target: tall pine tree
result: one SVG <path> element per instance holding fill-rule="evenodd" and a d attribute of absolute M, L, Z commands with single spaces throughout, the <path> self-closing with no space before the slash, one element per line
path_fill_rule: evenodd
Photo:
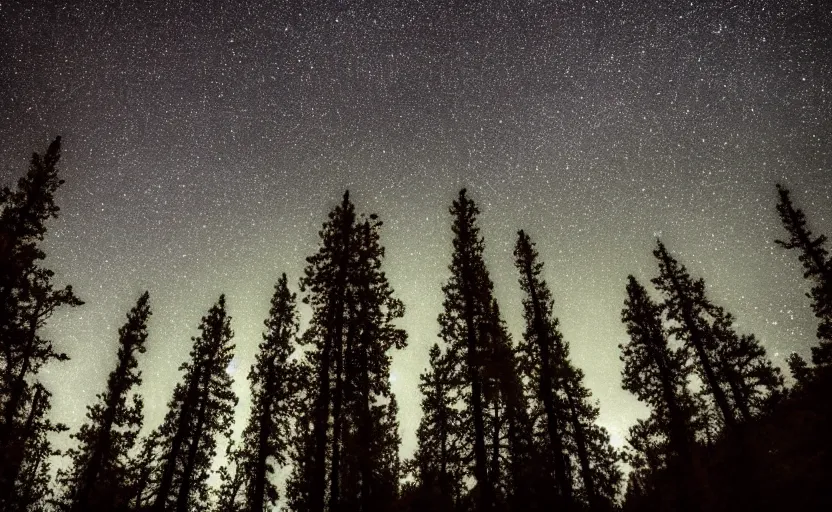
<path fill-rule="evenodd" d="M 390 408 L 390 349 L 405 347 L 406 335 L 393 324 L 405 312 L 402 303 L 396 299 L 381 268 L 384 252 L 379 242 L 380 222 L 375 215 L 357 217 L 346 192 L 342 201 L 331 213 L 321 232 L 321 247 L 316 254 L 307 258 L 308 265 L 301 283 L 305 295 L 304 301 L 312 306 L 313 316 L 309 329 L 301 339 L 313 348 L 307 352 L 306 362 L 317 376 L 317 394 L 312 412 L 313 446 L 311 452 L 304 446 L 303 471 L 295 476 L 309 479 L 307 483 L 292 481 L 293 501 L 301 502 L 311 511 L 322 511 L 327 503 L 329 509 L 378 510 L 383 501 L 384 474 L 395 468 L 383 467 L 387 460 L 380 456 L 390 449 L 375 451 L 355 448 L 370 446 L 375 440 L 384 439 L 397 443 L 397 434 L 388 431 L 398 429 L 383 412 Z"/>
<path fill-rule="evenodd" d="M 542 410 L 543 423 L 537 430 L 545 432 L 546 445 L 553 463 L 555 481 L 562 501 L 568 509 L 578 497 L 593 510 L 603 510 L 612 506 L 622 474 L 617 466 L 618 454 L 611 446 L 606 430 L 597 425 L 598 407 L 591 401 L 591 394 L 583 383 L 583 372 L 572 364 L 569 355 L 569 348 L 558 329 L 558 321 L 553 314 L 553 299 L 547 283 L 542 277 L 543 263 L 538 260 L 538 254 L 527 234 L 520 230 L 515 250 L 515 264 L 520 273 L 520 285 L 525 294 L 523 301 L 526 328 L 519 352 L 525 378 L 531 383 L 538 410 Z M 577 467 L 577 475 L 573 475 L 572 465 Z"/>
<path fill-rule="evenodd" d="M 636 440 L 633 446 L 642 449 L 643 461 L 653 460 L 651 470 L 655 472 L 658 468 L 657 458 L 647 451 L 656 447 L 656 442 L 646 444 L 645 432 L 650 432 L 662 439 L 661 446 L 666 446 L 673 460 L 666 462 L 667 457 L 662 457 L 663 463 L 672 463 L 677 486 L 680 491 L 678 509 L 692 510 L 690 489 L 688 479 L 691 473 L 693 448 L 695 442 L 693 420 L 695 402 L 688 389 L 690 369 L 687 350 L 683 347 L 676 349 L 671 348 L 662 322 L 662 308 L 651 300 L 646 289 L 630 274 L 626 288 L 627 297 L 622 315 L 631 342 L 620 346 L 624 366 L 622 387 L 650 406 L 651 414 L 647 421 L 635 426 L 630 433 L 630 440 Z"/>
<path fill-rule="evenodd" d="M 302 486 L 306 496 L 297 498 L 304 501 L 310 512 L 323 512 L 326 506 L 328 455 L 332 446 L 334 462 L 329 464 L 331 476 L 333 465 L 338 471 L 337 442 L 333 443 L 330 431 L 330 413 L 335 416 L 335 427 L 339 428 L 344 337 L 346 330 L 346 311 L 348 277 L 355 224 L 355 209 L 346 192 L 340 205 L 333 210 L 320 232 L 321 246 L 316 254 L 308 257 L 304 276 L 301 280 L 301 290 L 307 293 L 303 300 L 313 308 L 313 315 L 310 328 L 303 338 L 306 343 L 314 345 L 311 353 L 307 359 L 317 375 L 317 390 L 312 417 L 314 447 L 307 456 L 309 468 L 305 475 L 309 479 L 308 484 Z M 330 502 L 338 502 L 338 485 L 337 476 L 335 481 L 330 477 Z"/>
<path fill-rule="evenodd" d="M 782 379 L 777 368 L 768 360 L 764 349 L 753 336 L 740 336 L 733 329 L 733 317 L 721 308 L 710 302 L 705 293 L 705 285 L 702 279 L 693 280 L 684 265 L 679 264 L 660 241 L 654 254 L 659 264 L 659 276 L 652 280 L 657 289 L 663 293 L 665 299 L 662 305 L 668 318 L 673 323 L 668 332 L 681 341 L 693 353 L 693 365 L 704 385 L 704 390 L 708 397 L 714 401 L 725 426 L 730 429 L 768 408 L 770 403 L 781 395 Z"/>
<path fill-rule="evenodd" d="M 404 315 L 404 306 L 395 296 L 381 267 L 384 251 L 380 244 L 379 231 L 382 224 L 374 214 L 363 218 L 356 226 L 352 265 L 349 278 L 348 333 L 344 354 L 343 374 L 344 418 L 350 420 L 350 424 L 343 424 L 342 442 L 351 449 L 345 451 L 343 483 L 351 482 L 352 486 L 344 485 L 343 504 L 347 509 L 367 511 L 384 510 L 390 506 L 397 492 L 399 474 L 398 448 L 399 440 L 397 419 L 390 411 L 397 407 L 390 386 L 390 350 L 406 347 L 406 333 L 393 324 Z M 373 447 L 369 451 L 361 447 Z"/>
<path fill-rule="evenodd" d="M 0 489 L 13 489 L 15 479 L 25 461 L 18 458 L 20 447 L 27 445 L 33 432 L 26 430 L 27 409 L 36 393 L 32 388 L 32 380 L 44 365 L 51 361 L 65 361 L 69 357 L 54 348 L 53 342 L 42 337 L 42 327 L 56 310 L 63 306 L 75 307 L 84 303 L 74 295 L 71 285 L 55 290 L 53 280 L 54 272 L 39 266 L 45 255 L 40 245 L 46 233 L 46 221 L 57 216 L 59 209 L 55 202 L 55 195 L 63 180 L 59 178 L 57 166 L 60 158 L 61 139 L 57 136 L 43 155 L 33 154 L 27 174 L 20 178 L 14 191 L 5 186 L 0 191 L 0 348 L 0 459 Z"/>
<path fill-rule="evenodd" d="M 234 453 L 235 472 L 228 472 L 222 500 L 230 504 L 236 502 L 238 495 L 244 506 L 231 510 L 243 510 L 247 512 L 261 512 L 275 505 L 278 499 L 278 491 L 273 479 L 277 467 L 285 465 L 290 441 L 291 419 L 297 412 L 298 374 L 300 370 L 297 362 L 290 360 L 298 327 L 297 313 L 295 303 L 296 295 L 289 290 L 286 275 L 282 274 L 276 285 L 268 318 L 265 322 L 266 330 L 255 362 L 248 376 L 251 386 L 252 406 L 251 415 L 243 434 L 242 445 Z"/>
<path fill-rule="evenodd" d="M 119 510 L 126 507 L 129 496 L 126 487 L 127 479 L 127 457 L 134 444 L 143 420 L 143 400 L 136 394 L 129 396 L 132 390 L 141 384 L 141 373 L 138 369 L 137 355 L 145 352 L 145 343 L 147 336 L 147 322 L 150 312 L 148 292 L 144 292 L 127 316 L 127 322 L 119 330 L 119 345 L 116 367 L 108 376 L 106 392 L 99 394 L 96 405 L 88 407 L 87 421 L 73 437 L 79 444 L 69 452 L 73 466 L 60 477 L 65 488 L 65 505 L 70 511 L 79 512 L 91 509 Z"/>
<path fill-rule="evenodd" d="M 541 276 L 544 263 L 537 261 L 538 254 L 527 234 L 520 230 L 515 248 L 515 264 L 520 273 L 520 286 L 525 295 L 523 303 L 526 328 L 519 350 L 522 368 L 533 389 L 533 393 L 543 413 L 549 458 L 552 462 L 557 491 L 565 508 L 569 508 L 573 501 L 573 489 L 571 481 L 571 467 L 565 447 L 564 437 L 566 418 L 566 404 L 561 400 L 560 393 L 562 380 L 560 362 L 557 357 L 557 344 L 552 337 L 559 336 L 557 321 L 552 312 L 553 301 L 550 290 Z"/>
<path fill-rule="evenodd" d="M 488 330 L 493 320 L 490 316 L 493 298 L 492 293 L 493 285 L 487 271 L 483 257 L 484 245 L 476 221 L 479 210 L 463 188 L 449 210 L 453 218 L 452 230 L 454 234 L 452 260 L 450 266 L 451 276 L 443 288 L 444 295 L 443 312 L 439 315 L 440 335 L 446 344 L 449 369 L 456 387 L 453 392 L 457 400 L 465 404 L 465 411 L 462 417 L 462 428 L 472 452 L 465 455 L 473 464 L 473 476 L 476 482 L 474 490 L 478 511 L 483 512 L 492 510 L 495 503 L 495 491 L 489 476 L 489 460 L 486 448 L 486 416 L 484 364 L 488 353 Z"/>
<path fill-rule="evenodd" d="M 779 199 L 777 210 L 784 227 L 790 236 L 786 241 L 777 240 L 776 243 L 782 247 L 799 251 L 799 259 L 804 269 L 804 277 L 814 283 L 808 295 L 815 315 L 820 321 L 817 332 L 820 342 L 819 346 L 812 348 L 812 359 L 815 364 L 820 365 L 832 364 L 832 262 L 825 247 L 826 235 L 815 236 L 809 228 L 804 212 L 793 205 L 788 189 L 778 184 L 777 188 Z"/>
<path fill-rule="evenodd" d="M 194 344 L 190 354 L 191 360 L 180 367 L 185 372 L 182 381 L 176 386 L 163 424 L 159 427 L 161 451 L 157 470 L 153 509 L 158 512 L 173 510 L 180 512 L 206 507 L 209 496 L 207 481 L 216 450 L 218 434 L 228 434 L 232 426 L 234 409 L 237 399 L 231 388 L 233 379 L 227 371 L 233 357 L 232 332 L 230 326 L 231 318 L 227 315 L 224 294 L 202 319 L 199 336 L 193 339 Z"/>

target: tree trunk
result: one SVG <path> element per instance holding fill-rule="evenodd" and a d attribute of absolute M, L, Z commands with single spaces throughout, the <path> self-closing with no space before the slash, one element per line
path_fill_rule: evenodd
<path fill-rule="evenodd" d="M 490 484 L 487 477 L 486 460 L 486 452 L 484 438 L 484 426 L 482 404 L 481 374 L 479 370 L 480 362 L 478 351 L 477 326 L 475 320 L 475 300 L 472 289 L 472 277 L 469 270 L 470 264 L 467 253 L 463 249 L 462 254 L 462 277 L 464 309 L 467 339 L 467 357 L 468 375 L 471 385 L 471 399 L 475 438 L 474 449 L 475 466 L 474 471 L 477 482 L 479 503 L 479 512 L 489 511 L 493 502 Z M 467 238 L 467 229 L 464 234 Z M 460 238 L 464 237 L 461 232 Z"/>
<path fill-rule="evenodd" d="M 336 352 L 336 378 L 334 395 L 333 400 L 333 438 L 332 457 L 330 471 L 330 493 L 329 512 L 337 512 L 340 507 L 340 463 L 343 422 L 344 366 L 344 350 L 342 345 L 343 341 L 338 338 Z M 352 328 L 348 327 L 348 337 L 351 337 Z"/>
<path fill-rule="evenodd" d="M 492 488 L 496 490 L 499 484 L 500 472 L 500 425 L 499 404 L 496 398 L 493 403 L 493 414 L 494 422 L 492 430 L 492 437 L 491 441 L 492 445 L 491 464 L 491 472 L 490 479 Z"/>
<path fill-rule="evenodd" d="M 363 512 L 370 512 L 374 510 L 372 496 L 372 467 L 369 448 L 373 437 L 372 419 L 370 412 L 370 401 L 369 368 L 367 357 L 367 349 L 368 337 L 364 329 L 362 337 L 362 343 L 359 348 L 360 396 L 359 436 L 363 450 L 359 455 L 361 478 L 361 503 Z"/>
<path fill-rule="evenodd" d="M 595 482 L 591 470 L 584 426 L 581 423 L 577 405 L 574 395 L 574 389 L 572 385 L 567 385 L 566 394 L 570 410 L 571 421 L 573 428 L 580 466 L 581 466 L 581 475 L 584 485 L 591 510 L 600 510 L 600 505 L 595 487 Z"/>
<path fill-rule="evenodd" d="M 440 456 L 439 487 L 443 497 L 450 497 L 450 493 L 448 487 L 448 474 L 447 470 L 448 460 L 448 451 L 447 447 L 448 435 L 446 410 L 443 402 L 438 409 L 439 437 L 440 435 Z M 434 378 L 436 379 L 436 392 L 437 400 L 441 402 L 444 392 L 438 376 L 439 370 L 435 370 Z"/>

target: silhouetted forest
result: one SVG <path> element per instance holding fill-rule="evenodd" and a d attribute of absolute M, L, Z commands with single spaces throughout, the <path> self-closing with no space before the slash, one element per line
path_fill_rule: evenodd
<path fill-rule="evenodd" d="M 15 185 L 0 190 L 0 508 L 4 511 L 177 511 L 258 512 L 281 509 L 303 512 L 344 511 L 607 511 L 832 510 L 832 258 L 787 189 L 778 185 L 771 198 L 785 229 L 777 244 L 801 262 L 818 328 L 811 363 L 794 354 L 787 360 L 794 383 L 790 388 L 754 334 L 738 332 L 731 312 L 711 300 L 704 278 L 692 274 L 660 240 L 655 244 L 655 277 L 648 283 L 621 275 L 626 294 L 621 316 L 630 340 L 619 347 L 623 366 L 621 385 L 649 407 L 650 415 L 631 427 L 624 450 L 611 446 L 609 433 L 598 424 L 599 409 L 553 313 L 554 296 L 545 278 L 545 267 L 529 234 L 519 230 L 514 253 L 526 330 L 513 340 L 502 318 L 484 256 L 486 248 L 478 223 L 479 207 L 463 188 L 449 208 L 453 250 L 437 329 L 440 335 L 419 384 L 423 415 L 417 431 L 418 447 L 411 459 L 399 460 L 398 405 L 390 386 L 391 354 L 407 345 L 407 333 L 396 326 L 405 309 L 385 276 L 381 220 L 374 214 L 358 213 L 347 191 L 322 225 L 317 252 L 308 256 L 296 293 L 284 274 L 277 280 L 255 362 L 248 375 L 252 400 L 240 441 L 231 440 L 237 399 L 227 370 L 236 349 L 224 295 L 205 313 L 160 426 L 144 425 L 139 356 L 144 353 L 153 301 L 147 292 L 138 297 L 112 345 L 117 361 L 67 451 L 56 451 L 50 439 L 68 428 L 49 419 L 52 394 L 38 379 L 43 368 L 69 359 L 43 331 L 55 311 L 84 305 L 71 286 L 56 287 L 42 247 L 50 219 L 58 216 L 60 136 L 41 154 L 33 154 L 28 172 Z M 299 331 L 298 300 L 313 312 L 307 329 Z M 66 461 L 57 472 L 51 467 L 58 456 Z M 225 462 L 215 475 L 215 460 Z"/>

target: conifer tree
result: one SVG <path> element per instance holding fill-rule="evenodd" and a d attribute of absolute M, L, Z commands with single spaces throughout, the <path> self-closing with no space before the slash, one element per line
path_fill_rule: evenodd
<path fill-rule="evenodd" d="M 303 302 L 312 306 L 313 312 L 310 329 L 303 339 L 313 346 L 312 354 L 308 360 L 317 374 L 317 390 L 312 418 L 314 448 L 309 456 L 308 482 L 303 499 L 310 512 L 324 512 L 327 490 L 327 463 L 331 445 L 334 461 L 330 461 L 330 503 L 338 503 L 338 442 L 333 442 L 330 433 L 330 412 L 334 417 L 334 424 L 337 432 L 341 418 L 341 388 L 342 384 L 344 337 L 346 330 L 346 310 L 348 278 L 355 225 L 355 209 L 346 192 L 340 205 L 330 212 L 328 220 L 319 233 L 321 245 L 317 253 L 307 258 L 307 265 L 304 276 L 301 280 L 301 291 L 306 292 Z"/>
<path fill-rule="evenodd" d="M 561 500 L 568 509 L 574 503 L 576 486 L 581 498 L 594 510 L 609 508 L 615 498 L 621 475 L 617 465 L 618 456 L 609 443 L 609 437 L 605 430 L 596 423 L 599 412 L 598 408 L 591 400 L 591 394 L 583 383 L 583 372 L 571 363 L 568 346 L 558 329 L 558 321 L 553 314 L 553 298 L 546 282 L 542 279 L 543 263 L 538 261 L 538 254 L 527 234 L 520 230 L 515 250 L 515 264 L 520 273 L 520 285 L 525 294 L 523 301 L 526 329 L 519 350 L 521 365 L 526 379 L 531 383 L 535 398 L 543 412 L 547 445 L 554 467 L 555 479 Z M 578 469 L 578 478 L 573 481 L 572 459 Z"/>
<path fill-rule="evenodd" d="M 804 269 L 804 277 L 814 283 L 808 295 L 812 302 L 812 309 L 820 322 L 816 333 L 821 343 L 816 347 L 812 347 L 812 359 L 815 364 L 820 365 L 832 364 L 832 262 L 825 247 L 826 235 L 815 236 L 809 228 L 804 212 L 792 204 L 789 189 L 777 184 L 779 199 L 777 210 L 784 227 L 790 236 L 786 241 L 776 240 L 777 244 L 787 249 L 795 249 L 799 251 L 799 259 Z"/>
<path fill-rule="evenodd" d="M 661 317 L 662 308 L 651 300 L 645 288 L 631 275 L 626 286 L 627 298 L 621 315 L 631 341 L 627 344 L 618 346 L 622 352 L 621 359 L 624 363 L 623 378 L 623 388 L 651 407 L 656 426 L 666 437 L 674 455 L 688 460 L 693 441 L 693 399 L 687 388 L 691 370 L 687 364 L 688 354 L 684 348 L 674 349 L 670 347 Z"/>
<path fill-rule="evenodd" d="M 741 422 L 766 409 L 780 395 L 782 379 L 777 368 L 766 358 L 765 350 L 753 336 L 740 336 L 733 330 L 733 316 L 713 304 L 706 298 L 704 280 L 692 280 L 684 265 L 679 264 L 668 252 L 660 240 L 654 254 L 659 261 L 660 275 L 653 280 L 655 287 L 665 295 L 663 306 L 668 318 L 674 324 L 668 332 L 681 341 L 694 355 L 693 360 L 694 366 L 705 387 L 706 394 L 715 402 L 725 426 L 731 429 Z"/>
<path fill-rule="evenodd" d="M 350 329 L 355 331 L 352 350 L 346 351 L 345 380 L 352 395 L 348 400 L 355 418 L 355 437 L 358 449 L 350 451 L 357 459 L 355 463 L 359 485 L 351 494 L 359 497 L 356 510 L 382 510 L 390 504 L 397 491 L 399 471 L 398 446 L 400 442 L 396 417 L 391 411 L 397 408 L 390 386 L 390 350 L 406 347 L 406 333 L 393 323 L 404 315 L 404 306 L 395 296 L 381 267 L 384 250 L 380 245 L 379 230 L 382 224 L 373 214 L 356 225 L 355 262 L 350 281 Z M 361 450 L 362 446 L 375 446 L 374 450 Z"/>
<path fill-rule="evenodd" d="M 125 507 L 128 497 L 125 487 L 127 480 L 127 457 L 134 444 L 143 420 L 143 402 L 139 395 L 128 396 L 133 389 L 141 384 L 141 373 L 138 369 L 137 354 L 145 353 L 145 343 L 147 336 L 147 321 L 150 313 L 148 292 L 144 292 L 127 316 L 127 322 L 119 330 L 119 345 L 116 367 L 108 376 L 106 392 L 99 394 L 96 405 L 88 407 L 88 422 L 83 425 L 78 433 L 71 435 L 79 445 L 69 451 L 73 466 L 59 478 L 65 487 L 65 501 L 68 509 L 77 512 L 93 509 L 116 510 Z"/>
<path fill-rule="evenodd" d="M 398 405 L 395 395 L 391 393 L 386 404 L 379 403 L 372 407 L 370 413 L 373 436 L 368 445 L 357 445 L 355 453 L 360 454 L 362 447 L 367 447 L 366 459 L 370 461 L 367 468 L 369 473 L 366 479 L 371 488 L 366 492 L 359 488 L 358 510 L 367 510 L 379 512 L 393 510 L 399 496 L 399 481 L 402 475 L 402 467 L 399 457 L 399 449 L 401 442 L 401 438 L 399 434 Z M 363 483 L 365 477 L 362 475 L 360 465 L 358 474 Z M 362 436 L 356 436 L 360 442 Z"/>
<path fill-rule="evenodd" d="M 304 301 L 312 306 L 313 314 L 310 328 L 301 339 L 313 349 L 307 352 L 307 363 L 318 376 L 318 392 L 313 410 L 314 449 L 304 464 L 304 473 L 310 478 L 309 485 L 293 482 L 293 494 L 306 488 L 307 498 L 295 495 L 312 511 L 324 510 L 327 487 L 329 509 L 377 510 L 381 499 L 383 460 L 378 458 L 382 453 L 364 449 L 348 449 L 357 446 L 370 446 L 375 439 L 386 439 L 397 443 L 398 434 L 388 436 L 387 430 L 398 428 L 378 416 L 389 406 L 392 395 L 390 388 L 390 350 L 405 347 L 406 334 L 393 324 L 405 312 L 402 303 L 396 299 L 381 268 L 384 252 L 379 242 L 379 230 L 382 224 L 375 215 L 357 217 L 347 192 L 339 206 L 334 209 L 320 234 L 322 240 L 319 252 L 310 257 L 301 285 L 306 294 Z"/>
<path fill-rule="evenodd" d="M 531 510 L 541 508 L 545 502 L 542 497 L 545 492 L 544 487 L 552 483 L 540 479 L 540 472 L 544 470 L 544 465 L 535 452 L 532 421 L 528 413 L 528 402 L 524 391 L 517 358 L 507 329 L 502 319 L 496 301 L 492 301 L 491 313 L 490 340 L 484 368 L 487 408 L 486 423 L 491 434 L 488 449 L 491 458 L 490 463 L 489 477 L 497 495 L 496 502 L 498 508 L 506 510 L 526 509 Z"/>
<path fill-rule="evenodd" d="M 54 272 L 39 266 L 45 255 L 40 246 L 46 232 L 46 221 L 57 216 L 59 209 L 55 202 L 55 195 L 63 180 L 59 178 L 57 166 L 60 156 L 60 137 L 56 137 L 43 155 L 33 154 L 27 174 L 20 178 L 14 191 L 5 186 L 0 191 L 0 348 L 0 459 L 0 488 L 14 487 L 14 477 L 23 461 L 14 459 L 19 447 L 29 444 L 31 432 L 25 430 L 27 402 L 35 395 L 31 382 L 45 364 L 51 361 L 65 361 L 69 357 L 56 349 L 52 341 L 42 337 L 42 327 L 55 311 L 63 306 L 75 307 L 84 303 L 74 295 L 71 285 L 56 290 L 53 281 Z"/>
<path fill-rule="evenodd" d="M 261 512 L 276 504 L 278 497 L 277 487 L 272 480 L 276 467 L 285 465 L 290 439 L 290 418 L 296 413 L 297 405 L 295 398 L 298 392 L 298 363 L 290 360 L 294 347 L 294 342 L 298 329 L 298 323 L 295 303 L 296 295 L 289 291 L 286 274 L 282 274 L 276 285 L 268 318 L 265 322 L 266 328 L 256 361 L 249 374 L 251 386 L 252 406 L 251 416 L 243 433 L 242 446 L 234 454 L 235 472 L 227 477 L 227 491 L 224 497 L 227 501 L 229 495 L 244 495 L 244 506 L 240 509 L 249 512 Z"/>
<path fill-rule="evenodd" d="M 152 503 L 154 484 L 154 474 L 159 465 L 161 454 L 160 442 L 162 438 L 161 430 L 155 429 L 145 436 L 139 441 L 140 451 L 134 456 L 129 459 L 127 471 L 128 479 L 127 487 L 129 492 L 129 509 L 135 511 L 143 511 L 148 509 L 148 504 Z"/>
<path fill-rule="evenodd" d="M 695 403 L 687 387 L 690 374 L 687 350 L 683 347 L 676 349 L 670 347 L 662 320 L 662 308 L 651 300 L 646 289 L 630 274 L 626 288 L 627 298 L 621 315 L 631 341 L 625 345 L 618 345 L 622 352 L 621 359 L 624 364 L 622 387 L 650 406 L 651 414 L 649 418 L 633 427 L 629 434 L 635 448 L 641 452 L 631 461 L 637 475 L 631 479 L 631 485 L 640 480 L 643 488 L 647 474 L 654 474 L 659 463 L 671 465 L 679 495 L 678 509 L 693 510 L 691 487 L 688 480 L 692 472 L 694 438 L 694 411 Z M 660 448 L 668 452 L 659 458 L 654 451 Z M 648 442 L 647 432 L 653 433 L 654 442 Z"/>
<path fill-rule="evenodd" d="M 668 439 L 657 423 L 655 413 L 646 419 L 638 419 L 634 425 L 629 429 L 627 440 L 629 447 L 625 452 L 624 460 L 631 466 L 631 470 L 625 494 L 625 510 L 654 510 L 642 505 L 657 492 L 657 473 L 666 467 L 668 456 Z M 682 502 L 683 507 L 687 504 Z"/>
<path fill-rule="evenodd" d="M 463 430 L 472 449 L 473 476 L 476 481 L 475 494 L 477 509 L 481 512 L 493 510 L 495 502 L 495 493 L 488 475 L 488 455 L 486 451 L 486 405 L 484 395 L 484 363 L 489 349 L 487 331 L 489 327 L 493 286 L 483 260 L 483 240 L 480 236 L 476 220 L 479 211 L 474 202 L 467 197 L 466 190 L 462 189 L 449 210 L 454 219 L 452 229 L 454 235 L 452 259 L 450 266 L 451 276 L 443 288 L 444 295 L 443 310 L 439 317 L 440 335 L 448 347 L 447 351 L 452 379 L 456 383 L 455 396 L 465 404 L 466 412 L 463 416 Z"/>
<path fill-rule="evenodd" d="M 728 388 L 734 405 L 740 412 L 740 416 L 746 421 L 757 415 L 770 412 L 782 397 L 784 381 L 779 368 L 775 367 L 767 357 L 765 350 L 753 334 L 738 335 L 733 328 L 733 316 L 720 308 L 716 308 L 713 312 L 714 319 L 712 330 L 720 340 L 717 353 L 718 369 Z"/>
<path fill-rule="evenodd" d="M 291 461 L 291 471 L 286 483 L 285 490 L 286 500 L 289 510 L 296 512 L 307 512 L 311 511 L 310 489 L 312 481 L 312 473 L 315 444 L 314 417 L 316 403 L 318 396 L 314 383 L 316 365 L 309 360 L 315 355 L 307 353 L 306 358 L 299 367 L 298 384 L 299 392 L 296 398 L 298 408 L 293 423 L 289 447 L 288 457 Z M 307 331 L 304 335 L 309 335 L 311 331 Z"/>
<path fill-rule="evenodd" d="M 252 479 L 249 473 L 250 467 L 243 461 L 244 451 L 237 446 L 233 439 L 229 439 L 226 448 L 226 465 L 221 466 L 218 471 L 220 485 L 216 492 L 214 512 L 241 512 L 249 509 L 246 499 L 244 486 L 247 478 Z"/>
<path fill-rule="evenodd" d="M 801 356 L 794 352 L 787 357 L 787 362 L 791 376 L 795 380 L 796 386 L 802 386 L 807 383 L 811 372 L 807 362 Z"/>
<path fill-rule="evenodd" d="M 231 389 L 232 378 L 227 371 L 233 357 L 232 332 L 230 326 L 230 317 L 226 314 L 225 298 L 223 294 L 202 320 L 200 327 L 201 335 L 195 338 L 190 361 L 180 366 L 184 373 L 183 380 L 176 386 L 163 424 L 159 427 L 161 451 L 153 501 L 153 510 L 160 512 L 171 510 L 181 512 L 206 507 L 209 493 L 207 482 L 212 462 L 216 452 L 216 435 L 228 435 L 232 425 L 234 408 L 238 400 Z"/>
<path fill-rule="evenodd" d="M 565 507 L 570 507 L 573 500 L 573 490 L 571 482 L 571 469 L 564 444 L 564 427 L 566 419 L 565 405 L 561 400 L 559 395 L 560 387 L 559 362 L 556 357 L 557 348 L 553 336 L 558 335 L 557 322 L 552 313 L 553 300 L 550 291 L 541 277 L 543 263 L 537 261 L 538 254 L 527 234 L 521 229 L 515 249 L 515 264 L 520 273 L 520 284 L 525 296 L 523 300 L 526 329 L 519 347 L 522 368 L 526 377 L 532 385 L 534 394 L 543 411 L 549 456 L 554 466 L 554 475 L 558 492 Z"/>
<path fill-rule="evenodd" d="M 591 392 L 584 383 L 584 372 L 572 364 L 569 355 L 569 348 L 564 340 L 558 351 L 562 355 L 565 378 L 564 394 L 568 409 L 567 433 L 569 441 L 567 448 L 571 453 L 573 460 L 577 460 L 580 478 L 576 482 L 576 495 L 593 510 L 600 511 L 612 509 L 622 480 L 622 474 L 618 464 L 621 455 L 611 446 L 609 434 L 606 429 L 598 424 L 600 410 L 597 401 L 593 401 Z"/>

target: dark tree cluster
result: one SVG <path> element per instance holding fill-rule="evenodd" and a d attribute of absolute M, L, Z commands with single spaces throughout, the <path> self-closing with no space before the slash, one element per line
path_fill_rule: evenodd
<path fill-rule="evenodd" d="M 832 468 L 832 401 L 832 263 L 823 236 L 814 236 L 802 211 L 793 204 L 788 190 L 778 185 L 778 212 L 789 237 L 778 245 L 796 251 L 810 284 L 809 299 L 818 321 L 819 346 L 812 348 L 812 365 L 794 353 L 787 361 L 795 384 L 789 388 L 756 336 L 736 331 L 732 314 L 709 299 L 704 279 L 693 277 L 659 240 L 654 255 L 659 266 L 649 288 L 629 275 L 622 319 L 630 341 L 621 345 L 623 387 L 648 406 L 650 413 L 631 427 L 625 451 L 615 449 L 606 430 L 598 424 L 599 409 L 559 327 L 544 265 L 528 233 L 518 231 L 514 254 L 526 328 L 515 342 L 502 318 L 484 256 L 485 244 L 478 223 L 479 208 L 463 188 L 451 206 L 452 254 L 438 326 L 440 339 L 429 350 L 429 365 L 420 378 L 423 415 L 417 431 L 418 448 L 409 460 L 399 460 L 398 404 L 389 384 L 392 352 L 407 347 L 407 334 L 396 324 L 405 312 L 383 270 L 382 223 L 375 214 L 359 214 L 347 192 L 322 226 L 317 252 L 308 257 L 298 289 L 312 319 L 301 333 L 297 298 L 283 273 L 276 284 L 258 353 L 248 376 L 252 405 L 239 439 L 233 436 L 236 399 L 230 372 L 235 346 L 224 294 L 201 320 L 161 425 L 144 426 L 140 356 L 145 352 L 151 306 L 149 292 L 142 293 L 118 332 L 115 365 L 65 453 L 53 448 L 51 438 L 69 429 L 49 419 L 52 394 L 37 377 L 45 365 L 69 359 L 43 333 L 43 327 L 57 309 L 83 305 L 70 286 L 56 287 L 41 248 L 48 220 L 58 215 L 60 141 L 58 137 L 43 155 L 33 154 L 29 170 L 14 189 L 0 189 L 0 511 L 257 512 L 280 509 L 301 512 L 398 512 L 431 510 L 439 512 L 579 511 L 832 510 L 829 485 Z"/>
<path fill-rule="evenodd" d="M 625 510 L 828 510 L 832 505 L 828 483 L 832 473 L 832 447 L 828 435 L 832 419 L 829 397 L 832 381 L 830 350 L 832 334 L 832 265 L 824 246 L 826 237 L 812 235 L 803 212 L 792 204 L 789 191 L 778 184 L 778 213 L 790 239 L 775 242 L 786 249 L 796 249 L 812 289 L 807 295 L 818 321 L 819 345 L 812 348 L 813 368 L 795 352 L 787 360 L 796 385 L 786 390 L 780 371 L 767 357 L 765 349 L 752 334 L 738 334 L 734 328 L 732 315 L 707 297 L 704 280 L 693 278 L 659 240 L 654 254 L 658 263 L 658 275 L 651 280 L 656 290 L 650 291 L 629 275 L 622 318 L 631 341 L 622 347 L 623 386 L 650 407 L 650 416 L 631 427 L 627 459 L 632 468 L 623 504 Z"/>

